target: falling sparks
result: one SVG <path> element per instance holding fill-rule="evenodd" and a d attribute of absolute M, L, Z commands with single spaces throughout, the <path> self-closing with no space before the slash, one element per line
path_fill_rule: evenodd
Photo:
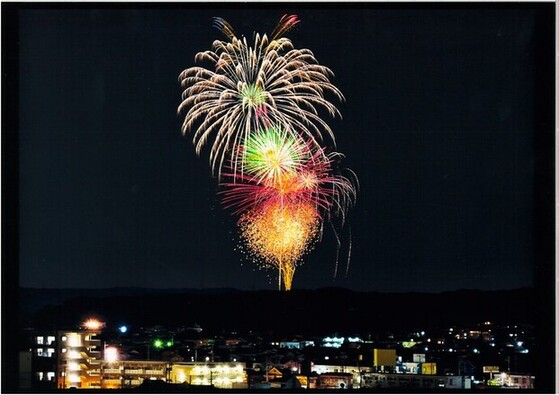
<path fill-rule="evenodd" d="M 304 202 L 297 204 L 272 204 L 254 212 L 249 212 L 241 217 L 240 222 L 241 236 L 252 252 L 277 269 L 282 279 L 285 290 L 290 290 L 295 269 L 301 257 L 312 245 L 316 238 L 319 228 L 319 218 L 313 205 Z"/>

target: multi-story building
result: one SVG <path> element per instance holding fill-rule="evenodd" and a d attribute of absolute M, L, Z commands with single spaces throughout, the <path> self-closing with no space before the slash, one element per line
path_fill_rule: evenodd
<path fill-rule="evenodd" d="M 356 389 L 361 388 L 361 378 L 363 373 L 368 373 L 373 371 L 373 367 L 361 366 L 333 365 L 325 365 L 311 364 L 311 371 L 321 375 L 327 373 L 349 373 L 352 375 L 351 388 Z"/>
<path fill-rule="evenodd" d="M 219 363 L 215 362 L 199 363 L 193 363 L 173 363 L 170 372 L 170 382 L 175 383 L 185 383 L 193 385 L 212 385 L 217 388 L 230 389 L 237 389 L 248 388 L 248 382 L 246 372 L 246 363 Z"/>
<path fill-rule="evenodd" d="M 471 378 L 460 376 L 441 376 L 429 375 L 407 374 L 373 373 L 366 373 L 362 375 L 362 388 L 437 388 L 460 389 L 471 389 Z"/>
<path fill-rule="evenodd" d="M 353 374 L 349 373 L 324 373 L 318 376 L 317 385 L 317 389 L 353 389 Z"/>
<path fill-rule="evenodd" d="M 32 338 L 31 347 L 31 387 L 47 389 L 64 388 L 100 388 L 101 341 L 98 337 L 100 331 L 93 329 L 81 329 L 74 331 L 64 331 L 35 333 Z"/>
<path fill-rule="evenodd" d="M 504 387 L 523 389 L 534 389 L 534 381 L 535 377 L 527 374 L 511 374 L 503 372 L 503 373 L 498 374 L 487 382 L 489 386 Z"/>
<path fill-rule="evenodd" d="M 57 339 L 56 332 L 46 332 L 44 333 L 36 333 L 32 336 L 31 347 L 31 387 L 39 389 L 52 389 L 56 388 L 57 374 Z"/>
<path fill-rule="evenodd" d="M 169 373 L 171 370 L 171 366 L 168 362 L 162 361 L 127 361 L 103 361 L 101 368 L 101 388 L 106 389 L 120 389 L 137 387 L 142 384 L 144 380 L 158 380 L 169 381 Z"/>
<path fill-rule="evenodd" d="M 101 388 L 101 341 L 98 337 L 100 331 L 89 329 L 75 331 L 59 331 L 57 338 L 58 342 L 57 351 L 57 388 Z"/>

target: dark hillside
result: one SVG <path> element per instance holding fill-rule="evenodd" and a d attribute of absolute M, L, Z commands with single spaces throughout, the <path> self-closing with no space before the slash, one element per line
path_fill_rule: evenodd
<path fill-rule="evenodd" d="M 466 290 L 436 294 L 410 293 L 365 293 L 336 288 L 326 288 L 315 290 L 296 290 L 291 292 L 222 290 L 218 291 L 185 291 L 178 293 L 138 293 L 109 296 L 97 296 L 86 295 L 68 299 L 60 304 L 45 306 L 29 317 L 27 324 L 34 327 L 71 327 L 89 314 L 99 315 L 110 324 L 125 322 L 132 325 L 182 325 L 198 323 L 208 332 L 217 332 L 224 330 L 256 331 L 278 335 L 310 334 L 319 335 L 335 331 L 343 333 L 361 333 L 369 331 L 426 328 L 443 325 L 458 325 L 485 321 L 534 323 L 534 289 L 522 289 L 506 291 L 474 291 Z"/>

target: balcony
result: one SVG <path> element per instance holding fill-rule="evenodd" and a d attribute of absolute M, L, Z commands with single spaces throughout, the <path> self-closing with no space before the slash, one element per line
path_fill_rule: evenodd
<path fill-rule="evenodd" d="M 144 370 L 142 369 L 126 369 L 124 373 L 126 374 L 133 375 L 140 375 L 144 374 Z"/>
<path fill-rule="evenodd" d="M 145 372 L 146 375 L 164 375 L 165 373 L 165 371 L 163 370 L 150 370 L 146 369 Z"/>
<path fill-rule="evenodd" d="M 121 370 L 119 369 L 104 369 L 103 372 L 103 374 L 120 374 L 121 372 Z"/>

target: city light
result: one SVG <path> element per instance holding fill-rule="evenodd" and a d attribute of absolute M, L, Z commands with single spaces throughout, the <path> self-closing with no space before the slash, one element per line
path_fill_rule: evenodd
<path fill-rule="evenodd" d="M 325 347 L 340 348 L 346 339 L 343 337 L 327 337 L 323 339 L 324 344 L 322 345 Z"/>
<path fill-rule="evenodd" d="M 104 356 L 106 362 L 112 363 L 118 360 L 118 349 L 115 347 L 107 347 L 106 349 L 105 347 Z"/>
<path fill-rule="evenodd" d="M 86 320 L 82 325 L 85 329 L 92 330 L 98 330 L 103 328 L 104 327 L 104 323 L 103 323 L 98 320 L 94 318 L 90 318 Z"/>
<path fill-rule="evenodd" d="M 125 333 L 126 333 L 128 329 L 127 326 L 124 325 L 119 327 L 119 331 L 124 334 Z"/>
<path fill-rule="evenodd" d="M 158 335 L 149 330 L 143 338 L 151 348 L 151 360 L 147 362 L 134 359 L 129 368 L 121 361 L 129 351 L 123 342 L 119 324 L 111 331 L 105 334 L 102 341 L 90 343 L 90 338 L 95 338 L 95 333 L 84 331 L 63 333 L 67 341 L 61 341 L 58 349 L 63 362 L 63 371 L 55 373 L 60 387 L 67 388 L 75 387 L 81 382 L 81 388 L 90 387 L 92 383 L 101 388 L 116 388 L 122 385 L 122 381 L 125 373 L 130 375 L 125 384 L 130 388 L 140 385 L 143 379 L 160 379 L 164 377 L 174 383 L 196 383 L 229 389 L 251 388 L 244 365 L 238 362 L 243 353 L 235 355 L 228 349 L 224 353 L 208 354 L 208 349 L 203 349 L 204 355 L 197 354 L 197 358 L 185 357 L 186 362 L 196 358 L 196 363 L 188 363 L 173 365 L 171 371 L 165 369 L 161 353 L 175 346 L 173 333 L 158 329 Z M 477 344 L 462 341 L 463 334 L 475 332 L 454 327 L 453 334 L 446 338 L 453 339 L 458 332 L 461 338 L 456 341 L 451 339 L 448 343 L 438 335 L 444 336 L 450 327 L 445 327 L 431 334 L 432 338 L 417 338 L 407 332 L 399 337 L 389 334 L 395 342 L 405 349 L 409 346 L 417 354 L 413 354 L 413 363 L 410 358 L 411 352 L 406 356 L 398 356 L 395 349 L 383 350 L 375 349 L 374 362 L 378 366 L 383 365 L 381 358 L 376 355 L 377 351 L 391 351 L 391 363 L 395 363 L 396 373 L 435 375 L 446 370 L 450 371 L 450 375 L 456 375 L 455 366 L 445 366 L 444 362 L 431 362 L 440 358 L 440 352 L 448 353 L 447 356 L 468 353 L 482 364 L 492 362 L 495 358 Z M 355 374 L 363 374 L 358 382 L 361 388 L 372 388 L 367 369 L 362 371 L 364 357 L 356 354 L 352 357 L 346 357 L 347 350 L 341 350 L 334 347 L 348 342 L 350 348 L 357 348 L 355 343 L 363 340 L 359 337 L 349 337 L 327 336 L 317 345 L 323 350 L 315 354 L 316 362 L 313 369 L 319 374 L 327 374 L 333 371 L 342 372 Z M 516 355 L 512 361 L 512 355 L 508 366 L 515 372 L 515 362 L 523 360 L 529 352 L 524 346 L 530 345 L 518 338 L 512 340 L 507 330 L 502 337 L 500 333 L 493 338 L 483 333 L 483 347 L 510 347 L 510 352 L 516 351 Z M 496 366 L 483 366 L 483 373 L 492 373 L 493 381 L 486 375 L 480 382 L 492 387 L 515 386 L 519 383 L 516 375 L 508 376 L 503 380 L 502 372 L 507 370 Z M 102 372 L 91 379 L 84 374 L 95 359 Z M 38 356 L 44 356 L 47 349 L 44 341 L 36 348 Z M 286 366 L 293 375 L 300 373 L 300 368 L 290 364 Z M 268 367 L 258 369 L 263 376 L 267 373 L 275 378 L 276 374 L 270 372 Z M 460 388 L 460 381 L 453 384 L 446 381 L 445 388 Z M 302 344 L 308 341 L 284 341 L 280 344 Z M 97 352 L 99 342 L 101 346 L 100 355 L 90 353 L 91 349 Z M 436 387 L 441 381 L 437 379 L 429 385 Z M 270 348 L 270 342 L 260 339 L 261 343 Z M 471 385 L 479 378 L 479 376 L 471 376 Z M 145 363 L 145 371 L 140 369 L 138 362 Z M 142 333 L 142 328 L 138 327 L 133 334 Z M 219 361 L 227 360 L 232 362 L 226 363 L 214 362 L 214 358 Z M 481 360 L 481 349 L 487 355 Z M 528 383 L 518 388 L 527 388 L 532 384 Z M 47 372 L 40 372 L 42 377 L 47 377 Z M 523 338 L 530 339 L 529 331 Z M 448 344 L 439 347 L 437 343 Z M 72 382 L 77 376 L 79 381 Z M 210 344 L 209 338 L 204 344 Z M 62 340 L 62 333 L 57 337 Z"/>
<path fill-rule="evenodd" d="M 76 383 L 80 382 L 80 379 L 78 375 L 76 374 L 71 374 L 69 375 L 68 376 L 68 381 L 71 383 Z"/>

